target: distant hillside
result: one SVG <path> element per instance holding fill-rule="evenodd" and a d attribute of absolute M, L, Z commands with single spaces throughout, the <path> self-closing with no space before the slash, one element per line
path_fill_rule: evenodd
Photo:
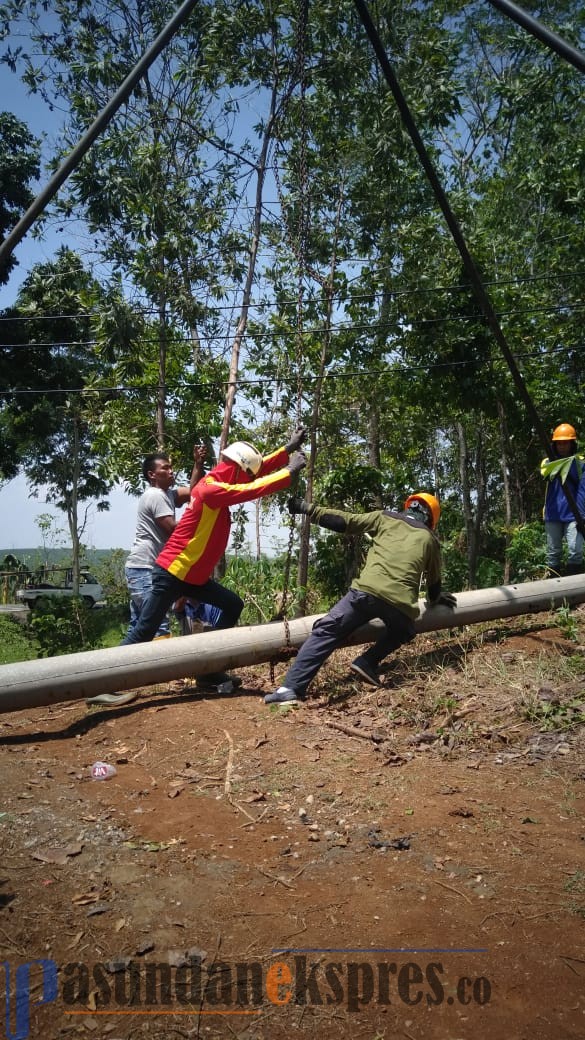
<path fill-rule="evenodd" d="M 61 564 L 68 565 L 71 561 L 71 549 L 66 548 L 56 549 L 45 549 L 41 547 L 35 548 L 11 549 L 0 548 L 0 562 L 8 555 L 13 556 L 24 565 L 30 569 L 34 569 L 44 563 L 51 564 Z M 94 564 L 105 562 L 115 549 L 101 550 L 93 549 L 85 553 L 83 562 L 91 569 Z M 126 554 L 129 550 L 123 550 Z"/>

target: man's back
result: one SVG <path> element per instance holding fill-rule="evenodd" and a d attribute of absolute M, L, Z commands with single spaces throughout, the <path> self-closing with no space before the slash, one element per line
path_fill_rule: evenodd
<path fill-rule="evenodd" d="M 427 584 L 433 586 L 441 579 L 441 565 L 439 544 L 437 538 L 421 521 L 390 510 L 377 510 L 361 514 L 346 511 L 314 506 L 311 513 L 311 521 L 319 523 L 326 517 L 337 517 L 344 522 L 341 529 L 350 534 L 366 535 L 373 539 L 361 574 L 352 583 L 352 588 L 371 594 L 391 604 L 412 619 L 418 616 L 418 602 L 421 577 L 426 574 Z"/>
<path fill-rule="evenodd" d="M 424 524 L 389 512 L 379 511 L 370 531 L 373 541 L 361 573 L 352 583 L 352 587 L 362 591 L 369 592 L 392 604 L 412 618 L 418 617 L 418 604 L 421 576 L 426 573 L 428 583 L 432 584 L 440 579 L 441 570 L 439 548 L 437 539 Z"/>

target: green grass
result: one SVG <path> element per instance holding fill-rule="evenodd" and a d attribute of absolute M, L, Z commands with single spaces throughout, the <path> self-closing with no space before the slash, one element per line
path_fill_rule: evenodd
<path fill-rule="evenodd" d="M 7 615 L 1 615 L 0 620 L 0 664 L 7 664 L 38 659 L 38 644 L 28 635 L 22 623 Z"/>
<path fill-rule="evenodd" d="M 106 607 L 100 612 L 103 614 L 102 623 L 100 627 L 100 637 L 103 647 L 109 647 L 118 646 L 125 635 L 127 630 L 129 614 L 127 609 L 121 612 L 119 610 L 111 611 Z"/>

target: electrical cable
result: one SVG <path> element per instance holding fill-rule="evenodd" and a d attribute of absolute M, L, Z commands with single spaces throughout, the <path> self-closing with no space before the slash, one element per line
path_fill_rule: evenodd
<path fill-rule="evenodd" d="M 397 365 L 390 371 L 387 366 L 383 369 L 338 371 L 334 369 L 326 373 L 325 377 L 328 382 L 355 379 L 362 380 L 371 379 L 377 382 L 386 375 L 406 375 L 420 371 L 459 369 L 468 366 L 475 366 L 488 371 L 498 358 L 489 357 L 483 365 L 476 359 L 469 359 L 412 365 Z M 0 390 L 0 398 L 34 394 L 42 395 L 59 394 L 148 393 L 158 389 L 158 384 L 123 384 L 114 386 L 69 388 L 21 388 L 9 390 Z M 296 374 L 238 379 L 238 386 L 296 385 L 297 379 Z M 178 383 L 165 383 L 165 389 L 170 390 L 224 388 L 228 382 L 227 378 L 208 381 L 185 381 Z M 542 351 L 517 354 L 518 360 L 543 359 Z M 547 351 L 547 356 L 554 353 L 566 355 L 566 346 L 562 344 Z M 304 373 L 305 383 L 315 383 L 321 376 Z"/>

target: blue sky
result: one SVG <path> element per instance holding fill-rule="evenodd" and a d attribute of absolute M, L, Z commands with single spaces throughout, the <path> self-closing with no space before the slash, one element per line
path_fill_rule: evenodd
<path fill-rule="evenodd" d="M 37 518 L 46 512 L 55 516 L 61 525 L 65 521 L 64 514 L 47 505 L 42 491 L 38 499 L 31 498 L 25 477 L 19 477 L 0 488 L 0 548 L 11 549 L 35 547 L 41 544 Z M 136 499 L 119 488 L 110 495 L 110 512 L 99 514 L 94 509 L 86 542 L 96 548 L 122 547 L 129 548 L 133 540 L 136 508 Z M 50 111 L 38 96 L 29 96 L 18 78 L 4 64 L 0 64 L 0 94 L 2 109 L 11 112 L 26 123 L 35 135 L 47 135 L 48 141 L 59 132 L 59 117 Z M 46 230 L 42 240 L 35 239 L 31 229 L 17 247 L 14 254 L 19 263 L 6 286 L 0 286 L 0 308 L 11 306 L 26 274 L 34 264 L 51 259 L 56 250 L 68 238 L 54 230 Z M 40 188 L 47 182 L 41 179 L 36 189 Z"/>

